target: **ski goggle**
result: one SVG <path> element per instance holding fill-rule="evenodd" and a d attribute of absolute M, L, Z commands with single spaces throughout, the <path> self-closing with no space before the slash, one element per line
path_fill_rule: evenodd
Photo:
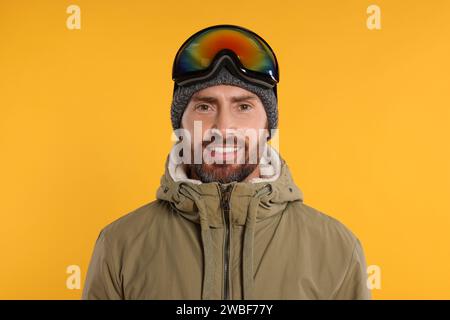
<path fill-rule="evenodd" d="M 227 65 L 232 72 L 246 80 L 266 87 L 275 89 L 276 85 L 279 81 L 279 73 L 277 60 L 275 54 L 265 40 L 253 32 L 244 28 L 232 25 L 217 25 L 202 30 L 196 33 L 186 40 L 176 54 L 172 71 L 172 77 L 176 84 L 181 86 L 208 79 L 214 75 L 223 65 Z"/>

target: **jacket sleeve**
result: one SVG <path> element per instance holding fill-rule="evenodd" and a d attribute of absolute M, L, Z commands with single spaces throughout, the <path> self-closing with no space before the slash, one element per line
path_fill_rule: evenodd
<path fill-rule="evenodd" d="M 94 249 L 89 266 L 82 295 L 82 300 L 117 300 L 122 299 L 120 282 L 118 280 L 119 278 L 116 272 L 114 264 L 112 260 L 112 252 L 106 237 L 104 228 L 100 233 L 96 241 Z"/>
<path fill-rule="evenodd" d="M 356 239 L 349 265 L 342 282 L 332 298 L 338 300 L 371 300 L 371 292 L 367 285 L 367 269 L 365 257 L 360 241 Z"/>

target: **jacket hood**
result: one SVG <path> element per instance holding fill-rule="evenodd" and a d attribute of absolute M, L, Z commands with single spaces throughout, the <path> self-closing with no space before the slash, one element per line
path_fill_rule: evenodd
<path fill-rule="evenodd" d="M 261 161 L 260 167 L 261 177 L 253 179 L 247 182 L 232 182 L 224 185 L 218 182 L 202 183 L 201 181 L 188 178 L 182 164 L 177 164 L 174 159 L 175 144 L 165 162 L 165 172 L 161 179 L 161 184 L 157 191 L 157 198 L 169 202 L 174 209 L 185 218 L 200 225 L 204 255 L 204 277 L 202 299 L 209 299 L 214 276 L 212 264 L 212 249 L 210 228 L 224 228 L 224 219 L 222 207 L 222 188 L 228 186 L 231 190 L 229 201 L 229 220 L 231 224 L 245 226 L 243 250 L 243 279 L 244 299 L 251 299 L 253 288 L 253 244 L 255 229 L 258 222 L 283 212 L 289 202 L 298 201 L 303 201 L 303 195 L 301 191 L 295 184 L 285 160 L 268 144 L 268 151 Z"/>

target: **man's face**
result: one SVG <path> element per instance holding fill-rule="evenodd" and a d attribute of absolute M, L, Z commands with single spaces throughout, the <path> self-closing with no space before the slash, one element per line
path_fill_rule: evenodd
<path fill-rule="evenodd" d="M 201 121 L 201 139 L 196 140 L 192 138 L 192 155 L 195 147 L 202 152 L 202 164 L 190 164 L 191 174 L 195 174 L 202 182 L 210 182 L 217 181 L 223 183 L 234 181 L 242 181 L 256 170 L 260 156 L 259 148 L 264 138 L 263 132 L 267 129 L 268 122 L 264 107 L 258 96 L 251 92 L 240 87 L 228 85 L 216 85 L 196 92 L 191 98 L 183 115 L 181 124 L 183 129 L 189 130 L 190 136 L 194 138 L 194 123 Z M 247 133 L 255 133 L 255 137 Z"/>

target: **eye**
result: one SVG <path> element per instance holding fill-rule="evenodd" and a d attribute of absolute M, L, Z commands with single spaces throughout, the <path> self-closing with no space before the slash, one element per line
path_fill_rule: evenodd
<path fill-rule="evenodd" d="M 207 112 L 211 110 L 212 110 L 211 106 L 207 104 L 200 104 L 196 106 L 195 105 L 195 110 L 201 112 Z"/>
<path fill-rule="evenodd" d="M 240 104 L 239 107 L 239 111 L 247 112 L 251 110 L 253 107 L 249 104 Z"/>

